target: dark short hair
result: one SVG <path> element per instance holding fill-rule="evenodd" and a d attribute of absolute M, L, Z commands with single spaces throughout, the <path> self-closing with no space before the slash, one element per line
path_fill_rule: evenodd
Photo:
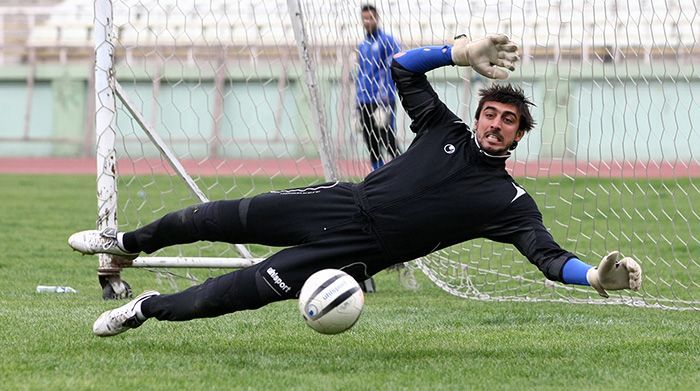
<path fill-rule="evenodd" d="M 529 132 L 536 124 L 530 112 L 529 107 L 536 105 L 526 98 L 522 88 L 508 84 L 497 84 L 495 83 L 488 87 L 479 90 L 480 101 L 475 116 L 475 120 L 479 119 L 484 103 L 488 101 L 497 102 L 505 104 L 511 104 L 516 107 L 520 115 L 520 121 L 518 130 Z"/>
<path fill-rule="evenodd" d="M 376 17 L 378 14 L 376 7 L 373 5 L 368 3 L 361 6 L 361 13 L 364 12 L 368 11 L 373 13 Z"/>

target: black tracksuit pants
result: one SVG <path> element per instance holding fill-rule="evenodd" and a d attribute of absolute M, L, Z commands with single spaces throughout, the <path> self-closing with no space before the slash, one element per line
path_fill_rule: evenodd
<path fill-rule="evenodd" d="M 374 111 L 378 108 L 378 104 L 363 104 L 358 106 L 363 133 L 363 137 L 370 156 L 370 160 L 373 165 L 379 161 L 384 160 L 382 152 L 384 148 L 392 159 L 396 157 L 401 153 L 397 145 L 394 127 L 395 103 L 386 105 L 386 109 L 390 111 L 392 116 L 389 126 L 383 127 L 376 123 L 373 115 Z"/>
<path fill-rule="evenodd" d="M 309 188 L 276 191 L 238 200 L 212 202 L 193 206 L 171 213 L 152 223 L 134 231 L 125 233 L 124 244 L 128 250 L 150 253 L 167 246 L 204 240 L 234 243 L 253 243 L 275 246 L 291 246 L 278 252 L 259 264 L 207 280 L 202 284 L 174 294 L 157 296 L 145 301 L 142 306 L 144 316 L 176 321 L 217 316 L 235 311 L 258 308 L 273 302 L 297 297 L 305 280 L 316 271 L 327 268 L 342 269 L 360 282 L 392 264 L 391 259 L 384 251 L 353 185 L 346 183 L 329 183 Z"/>

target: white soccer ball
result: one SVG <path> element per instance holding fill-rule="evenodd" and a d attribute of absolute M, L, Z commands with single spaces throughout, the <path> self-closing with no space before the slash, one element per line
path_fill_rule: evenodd
<path fill-rule="evenodd" d="M 315 273 L 308 278 L 301 289 L 299 299 L 299 309 L 304 319 L 309 326 L 318 332 L 324 334 L 338 334 L 350 328 L 356 323 L 362 311 L 364 303 L 364 295 L 359 285 L 355 279 L 343 271 L 335 269 L 325 269 Z"/>

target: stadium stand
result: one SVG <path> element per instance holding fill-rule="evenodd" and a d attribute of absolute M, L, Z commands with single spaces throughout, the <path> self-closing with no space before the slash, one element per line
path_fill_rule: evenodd
<path fill-rule="evenodd" d="M 605 56 L 619 61 L 631 55 L 643 55 L 647 60 L 655 56 L 674 55 L 679 51 L 693 54 L 699 50 L 694 46 L 700 32 L 700 19 L 684 12 L 683 2 L 655 2 L 644 0 L 637 2 L 545 2 L 528 0 L 485 7 L 481 1 L 439 2 L 433 3 L 416 0 L 401 0 L 381 4 L 384 26 L 407 47 L 443 42 L 458 32 L 469 31 L 476 36 L 498 31 L 509 33 L 523 45 L 525 53 L 533 58 L 559 56 L 584 58 L 592 55 Z M 293 33 L 285 1 L 267 2 L 247 0 L 232 3 L 165 0 L 121 0 L 114 2 L 115 22 L 120 43 L 123 47 L 174 46 L 189 46 L 193 47 L 258 45 L 268 51 L 287 45 L 294 46 Z M 93 47 L 93 0 L 46 1 L 14 1 L 15 7 L 0 7 L 5 20 L 5 31 L 13 29 L 15 38 L 5 32 L 2 44 L 19 46 L 16 37 L 22 37 L 42 57 L 58 57 L 64 60 L 83 59 L 91 55 L 83 49 Z M 322 38 L 321 45 L 331 47 L 338 42 L 355 42 L 361 33 L 355 26 L 329 24 L 328 19 L 311 24 L 316 30 L 312 35 Z M 348 5 L 336 0 L 323 3 L 329 15 L 346 10 Z M 457 22 L 457 15 L 470 15 L 468 22 Z M 27 28 L 17 28 L 17 24 L 24 24 Z"/>

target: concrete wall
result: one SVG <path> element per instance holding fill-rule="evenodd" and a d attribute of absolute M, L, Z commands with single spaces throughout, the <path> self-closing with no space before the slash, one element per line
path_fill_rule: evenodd
<path fill-rule="evenodd" d="M 513 76 L 512 80 L 521 84 L 537 105 L 533 112 L 538 125 L 517 150 L 517 159 L 530 161 L 540 159 L 690 161 L 700 155 L 700 117 L 700 80 L 691 65 L 682 66 L 676 63 L 640 65 L 601 64 L 591 65 L 537 62 L 528 64 Z M 119 68 L 117 72 L 123 86 L 146 119 L 180 153 L 196 159 L 213 153 L 226 157 L 271 157 L 283 155 L 291 157 L 313 153 L 316 134 L 310 117 L 306 91 L 294 71 L 285 70 L 284 84 L 279 81 L 282 70 L 271 65 L 247 70 L 239 68 L 227 75 L 219 111 L 214 73 L 204 66 L 193 68 L 180 65 L 155 72 L 146 68 Z M 21 65 L 0 67 L 0 104 L 4 113 L 0 128 L 0 156 L 72 157 L 90 155 L 93 149 L 93 94 L 90 90 L 92 69 L 89 64 L 74 64 L 69 66 L 39 65 L 34 69 Z M 324 77 L 321 87 L 327 102 L 326 115 L 339 150 L 348 142 L 362 142 L 352 128 L 353 106 L 353 89 L 334 67 L 321 67 L 318 73 Z M 473 74 L 465 75 L 469 82 L 462 80 L 455 69 L 445 68 L 429 74 L 436 90 L 453 110 L 470 122 L 478 100 L 477 91 L 484 81 Z M 154 156 L 158 153 L 149 146 L 142 132 L 123 110 L 118 111 L 118 127 L 126 138 L 121 148 L 143 155 Z M 407 119 L 399 114 L 399 136 L 405 145 L 411 140 Z M 363 153 L 363 148 L 356 148 L 354 153 Z"/>

